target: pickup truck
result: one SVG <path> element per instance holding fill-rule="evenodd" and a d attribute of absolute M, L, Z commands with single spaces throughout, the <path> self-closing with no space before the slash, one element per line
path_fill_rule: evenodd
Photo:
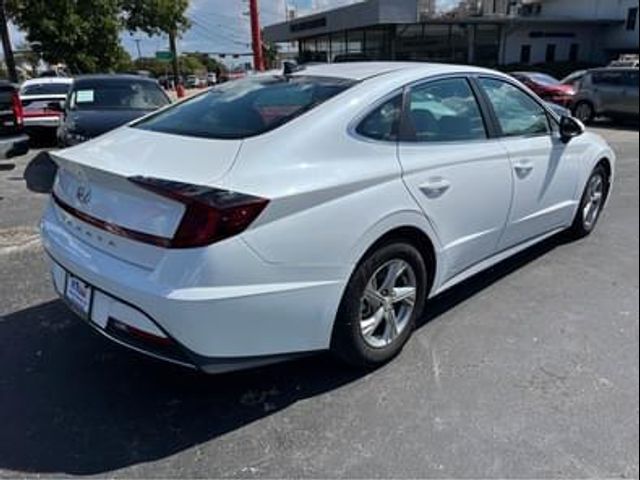
<path fill-rule="evenodd" d="M 23 107 L 19 95 L 18 88 L 9 82 L 4 81 L 0 81 L 0 161 L 28 153 L 29 147 L 29 137 L 25 134 L 24 125 Z"/>

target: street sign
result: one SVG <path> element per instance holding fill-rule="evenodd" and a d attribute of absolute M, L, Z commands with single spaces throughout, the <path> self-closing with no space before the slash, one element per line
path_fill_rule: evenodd
<path fill-rule="evenodd" d="M 169 51 L 157 51 L 155 56 L 157 60 L 165 62 L 170 62 L 173 60 L 173 56 L 171 52 Z"/>

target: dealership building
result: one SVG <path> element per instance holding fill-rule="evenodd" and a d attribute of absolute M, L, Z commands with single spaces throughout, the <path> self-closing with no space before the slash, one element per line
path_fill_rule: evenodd
<path fill-rule="evenodd" d="M 620 55 L 638 53 L 638 0 L 370 0 L 269 26 L 264 31 L 265 39 L 270 42 L 296 44 L 300 58 L 306 61 L 328 62 L 360 59 L 426 61 L 469 63 L 485 65 L 532 64 L 559 62 L 584 62 L 601 63 Z"/>

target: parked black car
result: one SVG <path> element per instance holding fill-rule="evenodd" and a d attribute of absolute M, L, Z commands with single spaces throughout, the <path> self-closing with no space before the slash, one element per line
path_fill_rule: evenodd
<path fill-rule="evenodd" d="M 133 75 L 91 75 L 93 76 L 78 77 L 74 82 L 64 106 L 63 120 L 58 130 L 58 140 L 61 147 L 70 147 L 88 140 L 121 126 L 169 104 L 170 100 L 156 80 Z"/>
<path fill-rule="evenodd" d="M 19 96 L 17 87 L 7 82 L 0 82 L 0 160 L 22 155 L 28 152 L 29 148 L 29 138 L 24 131 L 24 122 L 22 105 Z"/>

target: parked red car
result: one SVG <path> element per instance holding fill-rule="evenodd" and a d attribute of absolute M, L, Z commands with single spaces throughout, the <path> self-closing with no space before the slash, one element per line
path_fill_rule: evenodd
<path fill-rule="evenodd" d="M 571 84 L 564 84 L 559 80 L 547 74 L 536 72 L 512 72 L 512 76 L 523 83 L 544 100 L 566 107 L 570 107 L 576 94 L 575 87 Z"/>

